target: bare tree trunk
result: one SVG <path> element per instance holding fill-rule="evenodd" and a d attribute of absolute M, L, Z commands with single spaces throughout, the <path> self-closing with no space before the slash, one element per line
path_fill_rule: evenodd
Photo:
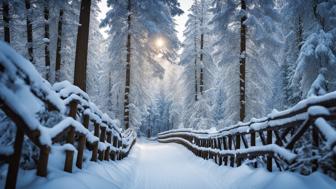
<path fill-rule="evenodd" d="M 55 70 L 55 80 L 56 82 L 60 81 L 60 77 L 61 61 L 62 56 L 61 56 L 62 38 L 63 22 L 63 18 L 64 12 L 62 8 L 61 7 L 59 14 L 58 24 L 57 33 L 57 40 L 56 53 Z"/>
<path fill-rule="evenodd" d="M 25 5 L 27 14 L 26 17 L 27 36 L 28 56 L 28 60 L 29 58 L 30 62 L 34 63 L 33 46 L 33 36 L 31 14 L 31 4 L 30 0 L 25 0 Z"/>
<path fill-rule="evenodd" d="M 50 38 L 49 31 L 49 5 L 48 0 L 45 0 L 44 5 L 44 37 L 46 41 L 45 42 L 45 65 L 47 70 L 46 71 L 46 79 L 49 80 L 50 80 L 50 52 L 49 47 L 50 41 L 49 43 Z"/>
<path fill-rule="evenodd" d="M 8 0 L 3 0 L 2 5 L 4 27 L 4 41 L 8 43 L 10 43 L 10 35 L 9 20 L 10 22 L 9 13 L 9 7 Z"/>
<path fill-rule="evenodd" d="M 76 85 L 84 91 L 86 91 L 86 80 L 87 62 L 88 48 L 89 36 L 90 16 L 91 4 L 91 0 L 82 0 L 81 5 L 80 17 L 79 22 L 80 26 L 78 28 L 77 41 L 76 46 L 75 67 L 74 80 L 74 84 Z"/>
<path fill-rule="evenodd" d="M 246 15 L 243 15 L 241 19 L 240 39 L 240 90 L 240 121 L 244 121 L 245 117 L 245 112 L 246 98 L 245 100 L 246 92 L 245 84 L 246 64 L 246 34 L 247 28 L 245 22 L 247 18 Z M 245 0 L 241 0 L 241 9 L 244 11 L 246 11 L 246 4 Z"/>
<path fill-rule="evenodd" d="M 131 33 L 130 35 L 131 23 L 132 19 L 131 14 L 132 9 L 131 4 L 131 0 L 128 0 L 128 12 L 129 12 L 127 21 L 128 25 L 127 45 L 127 52 L 126 71 L 125 85 L 124 102 L 124 121 L 125 129 L 128 129 L 130 125 L 129 124 L 130 115 L 129 108 L 129 99 L 130 87 L 131 63 Z"/>

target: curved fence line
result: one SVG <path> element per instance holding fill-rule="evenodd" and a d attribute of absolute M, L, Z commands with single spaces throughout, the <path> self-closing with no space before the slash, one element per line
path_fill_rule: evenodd
<path fill-rule="evenodd" d="M 112 119 L 106 114 L 99 110 L 84 91 L 66 81 L 57 83 L 52 86 L 40 76 L 31 63 L 18 54 L 6 44 L 0 41 L 0 109 L 16 124 L 16 135 L 10 137 L 14 137 L 14 146 L 0 149 L 0 161 L 9 163 L 5 189 L 15 188 L 16 184 L 20 161 L 22 147 L 25 136 L 39 149 L 39 155 L 36 167 L 38 176 L 46 177 L 48 172 L 48 161 L 51 148 L 55 144 L 62 145 L 65 153 L 64 171 L 72 172 L 74 160 L 76 166 L 81 169 L 83 165 L 84 153 L 85 149 L 91 151 L 91 161 L 116 160 L 120 160 L 126 157 L 130 151 L 136 140 L 136 132 L 131 128 L 123 132 L 118 126 L 118 121 Z M 76 150 L 77 157 L 74 156 Z M 60 121 L 51 120 L 56 119 Z"/>
<path fill-rule="evenodd" d="M 302 101 L 291 108 L 280 112 L 274 112 L 261 119 L 254 119 L 245 123 L 239 123 L 235 125 L 227 127 L 216 132 L 198 131 L 190 129 L 177 129 L 159 133 L 158 138 L 158 142 L 173 142 L 182 144 L 192 151 L 196 155 L 208 159 L 214 159 L 216 163 L 234 166 L 239 166 L 243 161 L 252 162 L 253 166 L 257 167 L 259 162 L 264 163 L 269 171 L 273 170 L 273 162 L 279 170 L 286 170 L 295 165 L 299 164 L 301 160 L 298 157 L 298 152 L 300 147 L 299 143 L 309 142 L 312 153 L 307 156 L 308 160 L 310 157 L 311 169 L 313 171 L 317 170 L 319 163 L 318 157 L 322 157 L 331 156 L 332 161 L 336 162 L 336 131 L 335 127 L 336 113 L 336 92 L 332 92 L 323 96 L 314 97 Z M 317 152 L 313 150 L 323 146 L 325 147 L 323 152 Z"/>

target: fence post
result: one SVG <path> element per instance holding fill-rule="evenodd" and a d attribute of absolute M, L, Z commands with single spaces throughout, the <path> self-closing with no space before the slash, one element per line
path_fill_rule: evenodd
<path fill-rule="evenodd" d="M 97 160 L 98 146 L 99 142 L 98 141 L 94 143 L 93 146 L 92 154 L 91 161 L 92 161 L 96 162 Z"/>
<path fill-rule="evenodd" d="M 20 163 L 21 151 L 23 143 L 24 136 L 24 132 L 22 128 L 19 127 L 21 126 L 17 126 L 15 141 L 14 146 L 14 153 L 9 160 L 9 164 L 7 176 L 6 180 L 6 184 L 5 189 L 12 189 L 16 188 L 16 184 L 19 167 Z"/>
<path fill-rule="evenodd" d="M 256 145 L 256 133 L 253 129 L 251 132 L 251 136 L 250 141 L 251 139 L 250 143 L 251 142 L 250 146 L 252 147 Z M 257 166 L 257 162 L 256 163 L 255 161 L 254 166 L 256 169 L 258 165 Z"/>
<path fill-rule="evenodd" d="M 222 159 L 219 152 L 216 154 L 216 162 L 218 165 L 222 165 Z M 216 144 L 216 149 L 221 150 L 221 139 L 220 138 L 216 138 L 215 140 Z"/>
<path fill-rule="evenodd" d="M 105 160 L 109 161 L 107 160 L 110 160 L 110 145 L 106 151 L 105 152 L 105 156 L 104 154 Z M 108 144 L 112 144 L 111 143 L 112 138 L 111 140 L 112 132 L 110 131 L 107 132 L 107 137 L 106 141 Z"/>
<path fill-rule="evenodd" d="M 236 147 L 235 145 L 236 150 L 239 149 L 240 149 L 240 145 L 241 137 L 239 132 L 236 136 Z M 241 164 L 241 159 L 238 154 L 237 156 L 236 154 L 236 162 L 237 166 L 240 166 Z"/>
<path fill-rule="evenodd" d="M 120 139 L 119 143 L 120 141 L 119 147 L 120 151 L 119 152 L 119 160 L 123 159 L 123 152 L 122 151 L 123 147 L 122 138 L 120 138 Z"/>
<path fill-rule="evenodd" d="M 228 146 L 229 150 L 232 150 L 232 135 L 229 135 L 228 138 Z M 234 167 L 234 163 L 235 159 L 234 155 L 231 155 L 230 158 L 230 166 L 233 167 Z"/>
<path fill-rule="evenodd" d="M 312 156 L 314 156 L 317 154 L 314 151 L 314 149 L 318 149 L 319 145 L 319 135 L 318 131 L 319 132 L 315 125 L 312 125 L 312 143 L 313 149 Z M 312 161 L 312 172 L 313 172 L 317 171 L 319 164 L 318 166 L 318 161 L 319 160 L 315 159 L 313 160 Z"/>
<path fill-rule="evenodd" d="M 116 153 L 116 158 L 114 159 L 119 160 L 120 152 L 119 146 L 120 142 L 119 144 L 119 140 L 117 137 L 116 146 L 116 150 L 117 148 Z"/>
<path fill-rule="evenodd" d="M 213 149 L 214 143 L 213 144 L 213 139 L 209 138 L 208 141 L 209 139 L 209 148 L 212 149 Z M 209 149 L 209 159 L 214 159 L 214 155 Z"/>
<path fill-rule="evenodd" d="M 116 136 L 112 136 L 112 146 L 115 147 L 116 147 Z M 114 149 L 112 152 L 111 158 L 112 160 L 116 160 L 116 153 Z"/>
<path fill-rule="evenodd" d="M 270 155 L 267 155 L 267 170 L 271 172 L 272 172 L 272 154 L 268 154 Z M 273 130 L 269 129 L 267 131 L 267 144 L 272 144 L 272 131 Z"/>
<path fill-rule="evenodd" d="M 99 123 L 95 122 L 94 125 L 94 136 L 98 137 L 99 139 Z"/>
<path fill-rule="evenodd" d="M 106 132 L 106 127 L 100 127 L 101 131 L 100 136 L 100 142 L 104 143 L 105 142 Z M 99 149 L 99 160 L 102 160 L 100 161 L 104 160 L 104 152 L 106 151 L 100 151 Z"/>
<path fill-rule="evenodd" d="M 122 149 L 123 151 L 123 147 L 122 138 L 120 140 L 120 146 L 118 146 L 122 148 L 121 149 L 119 148 L 120 149 L 119 154 L 119 160 L 123 159 L 124 158 L 123 154 L 124 156 Z"/>
<path fill-rule="evenodd" d="M 72 172 L 72 165 L 73 161 L 74 151 L 70 150 L 65 150 L 66 154 L 64 169 L 64 171 L 68 172 Z M 70 109 L 69 116 L 73 118 L 74 119 L 76 119 L 77 109 L 77 101 L 71 101 L 70 104 Z M 68 131 L 67 136 L 66 142 L 70 144 L 73 144 L 74 140 L 75 132 L 73 127 L 71 126 Z"/>
<path fill-rule="evenodd" d="M 48 158 L 49 158 L 50 147 L 45 145 L 40 148 L 40 152 L 39 159 L 37 165 L 37 175 L 42 177 L 46 177 L 47 175 Z"/>
<path fill-rule="evenodd" d="M 223 142 L 223 149 L 226 150 L 228 149 L 226 141 L 226 137 L 223 136 L 222 140 Z M 223 155 L 223 157 L 224 165 L 227 166 L 228 162 L 228 157 L 225 155 Z"/>
<path fill-rule="evenodd" d="M 204 153 L 207 153 L 205 154 L 207 161 L 209 159 L 210 155 L 210 151 L 208 150 Z M 210 146 L 210 139 L 207 138 L 206 141 L 206 147 L 209 148 Z"/>
<path fill-rule="evenodd" d="M 78 147 L 78 153 L 77 155 L 76 166 L 81 169 L 82 168 L 83 160 L 83 155 L 85 147 L 86 142 L 86 138 L 85 135 L 81 135 L 79 136 Z M 89 123 L 90 119 L 89 121 L 89 117 L 88 115 L 84 115 L 83 122 L 83 126 L 86 128 L 88 128 Z"/>
<path fill-rule="evenodd" d="M 201 143 L 200 144 L 200 140 L 196 137 L 196 146 L 199 147 Z M 201 157 L 201 153 L 199 149 L 197 147 L 197 156 Z"/>

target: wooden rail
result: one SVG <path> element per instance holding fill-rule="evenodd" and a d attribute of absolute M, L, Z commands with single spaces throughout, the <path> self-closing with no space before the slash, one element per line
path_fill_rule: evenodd
<path fill-rule="evenodd" d="M 240 166 L 245 161 L 255 167 L 265 164 L 267 169 L 270 171 L 275 167 L 281 171 L 290 169 L 294 166 L 302 163 L 299 157 L 298 152 L 303 143 L 311 143 L 309 148 L 318 149 L 324 147 L 328 150 L 321 152 L 317 152 L 313 150 L 309 157 L 304 157 L 310 159 L 311 167 L 311 172 L 316 171 L 319 166 L 319 157 L 331 156 L 332 161 L 336 164 L 336 131 L 335 127 L 336 113 L 336 91 L 323 96 L 315 97 L 302 101 L 293 107 L 284 111 L 272 113 L 265 117 L 260 119 L 253 119 L 249 122 L 245 123 L 239 123 L 235 125 L 227 127 L 214 133 L 210 133 L 205 131 L 197 131 L 190 129 L 180 129 L 163 132 L 158 135 L 158 141 L 166 143 L 171 142 L 179 143 L 185 146 L 189 149 L 196 155 L 206 159 L 212 159 L 220 165 Z"/>
<path fill-rule="evenodd" d="M 136 138 L 136 134 L 134 130 L 130 129 L 123 131 L 117 126 L 117 122 L 111 119 L 108 115 L 101 112 L 90 100 L 87 94 L 75 86 L 67 82 L 56 83 L 53 87 L 41 77 L 32 65 L 4 43 L 0 42 L 0 109 L 16 124 L 16 132 L 14 146 L 8 150 L 0 150 L 0 152 L 7 152 L 0 155 L 0 161 L 9 163 L 5 188 L 10 189 L 15 188 L 19 169 L 22 146 L 24 140 L 29 140 L 39 148 L 39 156 L 36 166 L 38 176 L 46 177 L 48 173 L 48 160 L 51 149 L 55 143 L 60 144 L 65 148 L 65 154 L 64 171 L 68 172 L 72 172 L 74 159 L 77 167 L 81 169 L 83 165 L 85 149 L 91 151 L 91 161 L 96 161 L 121 160 L 127 156 L 135 142 Z M 44 125 L 40 113 L 48 114 L 54 112 L 62 119 L 54 125 Z M 39 112 L 34 112 L 35 105 L 40 106 Z M 77 156 L 74 155 L 77 150 Z"/>

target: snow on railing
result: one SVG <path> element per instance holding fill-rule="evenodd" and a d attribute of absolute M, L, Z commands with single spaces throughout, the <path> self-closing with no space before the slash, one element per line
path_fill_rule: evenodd
<path fill-rule="evenodd" d="M 267 169 L 272 171 L 274 161 L 279 170 L 283 170 L 285 166 L 280 163 L 285 162 L 289 166 L 299 161 L 298 153 L 300 146 L 298 143 L 310 142 L 310 148 L 318 149 L 322 144 L 329 150 L 326 151 L 320 150 L 319 154 L 314 154 L 314 158 L 318 156 L 323 157 L 329 152 L 333 153 L 334 158 L 336 155 L 336 131 L 335 127 L 336 115 L 336 92 L 332 92 L 325 95 L 306 99 L 300 102 L 291 108 L 280 112 L 274 111 L 263 118 L 257 119 L 251 119 L 251 121 L 244 123 L 240 122 L 235 125 L 226 127 L 216 132 L 200 131 L 189 129 L 177 129 L 159 133 L 158 138 L 158 142 L 175 142 L 183 144 L 191 150 L 197 155 L 207 159 L 212 158 L 219 164 L 232 165 L 240 165 L 243 160 L 252 160 L 261 157 L 266 157 L 261 159 L 266 163 Z M 318 168 L 318 158 L 311 161 L 313 172 Z M 256 161 L 254 166 L 258 166 Z M 312 158 L 308 156 L 306 159 Z M 323 144 L 319 141 L 324 141 Z"/>
<path fill-rule="evenodd" d="M 18 54 L 6 44 L 0 41 L 0 108 L 15 124 L 17 128 L 15 136 L 7 136 L 15 138 L 15 142 L 13 147 L 0 148 L 0 161 L 8 161 L 9 163 L 6 184 L 6 188 L 15 188 L 20 159 L 23 140 L 25 135 L 38 147 L 40 151 L 37 163 L 37 175 L 42 176 L 47 176 L 47 171 L 49 154 L 52 146 L 56 143 L 63 144 L 63 148 L 66 156 L 64 166 L 64 171 L 72 172 L 73 166 L 74 152 L 77 151 L 76 167 L 82 168 L 84 152 L 86 150 L 92 151 L 91 161 L 104 160 L 120 160 L 127 156 L 136 139 L 136 132 L 131 129 L 124 131 L 117 127 L 118 121 L 111 119 L 108 115 L 103 113 L 95 104 L 91 102 L 89 96 L 82 90 L 66 81 L 57 83 L 52 87 L 47 81 L 42 78 L 31 63 Z M 54 121 L 45 121 L 46 118 Z M 60 120 L 57 124 L 54 120 Z"/>

